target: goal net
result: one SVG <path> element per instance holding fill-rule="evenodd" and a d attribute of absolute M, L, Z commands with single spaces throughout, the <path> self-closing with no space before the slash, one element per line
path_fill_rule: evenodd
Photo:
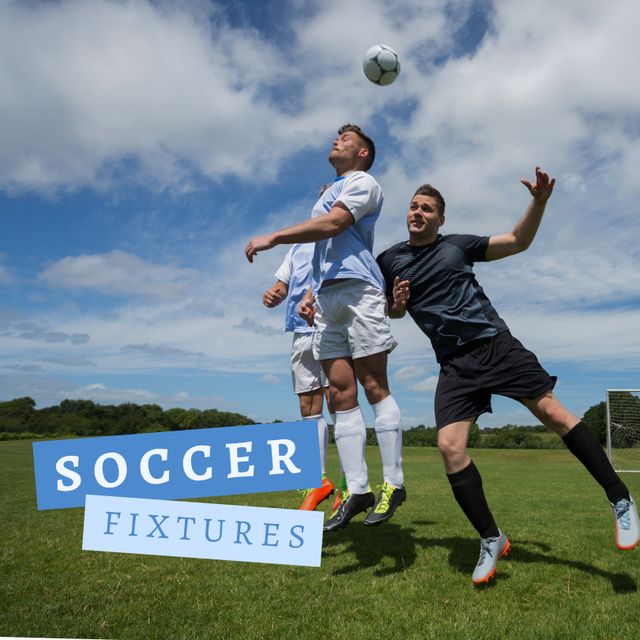
<path fill-rule="evenodd" d="M 607 447 L 609 458 L 616 471 L 640 472 L 640 389 L 628 389 L 626 390 L 607 390 L 606 414 L 607 422 Z"/>

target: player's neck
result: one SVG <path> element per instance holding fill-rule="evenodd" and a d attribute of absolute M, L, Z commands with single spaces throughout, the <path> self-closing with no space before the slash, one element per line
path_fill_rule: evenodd
<path fill-rule="evenodd" d="M 353 162 L 346 162 L 342 163 L 338 160 L 332 163 L 336 172 L 336 177 L 340 177 L 344 176 L 349 173 L 357 171 L 365 171 L 358 163 L 354 164 Z"/>
<path fill-rule="evenodd" d="M 423 234 L 409 234 L 409 239 L 406 243 L 410 246 L 425 246 L 433 243 L 436 241 L 438 234 L 437 229 L 435 233 L 431 233 L 427 235 Z"/>

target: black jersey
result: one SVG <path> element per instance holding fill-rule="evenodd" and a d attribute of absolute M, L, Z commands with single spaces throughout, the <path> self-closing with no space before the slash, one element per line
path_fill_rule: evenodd
<path fill-rule="evenodd" d="M 472 269 L 473 262 L 485 261 L 489 237 L 453 234 L 444 236 L 439 235 L 433 243 L 425 246 L 411 246 L 404 242 L 394 245 L 379 255 L 377 259 L 386 282 L 386 294 L 391 297 L 395 276 L 410 282 L 410 297 L 407 307 L 408 312 L 420 328 L 430 339 L 438 361 L 441 362 L 472 341 L 493 336 L 509 329 L 504 321 L 500 318 L 477 281 Z"/>

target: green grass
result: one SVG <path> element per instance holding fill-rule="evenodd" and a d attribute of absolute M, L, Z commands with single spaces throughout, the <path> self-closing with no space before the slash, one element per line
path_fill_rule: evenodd
<path fill-rule="evenodd" d="M 474 589 L 469 581 L 478 553 L 478 539 L 454 502 L 435 448 L 405 448 L 404 455 L 408 499 L 390 522 L 373 529 L 364 528 L 360 515 L 344 530 L 325 537 L 321 569 L 81 551 L 83 509 L 36 511 L 30 442 L 0 442 L 0 504 L 2 539 L 0 570 L 0 635 L 88 638 L 333 638 L 445 638 L 636 639 L 640 628 L 640 552 L 619 552 L 613 544 L 613 520 L 603 492 L 566 451 L 473 450 L 473 456 L 483 475 L 486 491 L 498 522 L 511 537 L 512 557 L 499 563 L 497 580 L 489 588 Z M 293 492 L 210 500 L 226 503 L 295 508 L 299 497 Z M 380 481 L 379 455 L 376 448 L 368 448 L 371 481 Z M 640 495 L 640 473 L 623 476 L 633 493 Z M 330 476 L 337 480 L 335 447 L 330 449 Z"/>

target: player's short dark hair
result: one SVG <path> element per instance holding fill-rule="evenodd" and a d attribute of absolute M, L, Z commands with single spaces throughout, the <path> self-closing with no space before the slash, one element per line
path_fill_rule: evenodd
<path fill-rule="evenodd" d="M 440 215 L 445 215 L 445 201 L 442 195 L 436 188 L 429 184 L 424 184 L 418 187 L 414 194 L 414 198 L 417 195 L 429 196 L 433 198 L 437 202 L 438 210 Z"/>
<path fill-rule="evenodd" d="M 364 146 L 368 151 L 368 157 L 367 155 L 365 170 L 368 171 L 374 163 L 375 157 L 375 146 L 373 141 L 369 136 L 365 134 L 359 126 L 349 123 L 347 123 L 338 129 L 338 136 L 346 132 L 354 132 L 360 137 L 365 144 Z"/>
<path fill-rule="evenodd" d="M 331 183 L 326 183 L 328 184 L 324 184 L 320 189 L 318 195 L 318 197 L 321 197 L 328 188 L 332 186 Z"/>

